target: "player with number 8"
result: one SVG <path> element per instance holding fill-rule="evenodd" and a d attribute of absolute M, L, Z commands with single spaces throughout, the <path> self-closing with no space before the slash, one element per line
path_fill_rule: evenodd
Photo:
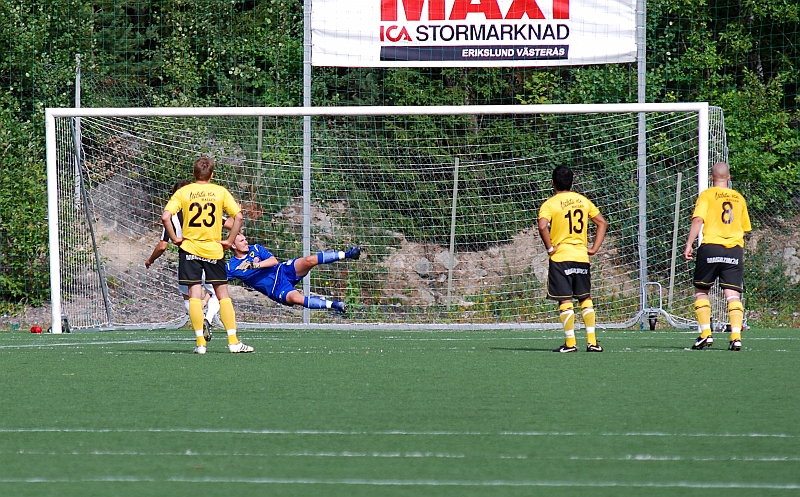
<path fill-rule="evenodd" d="M 728 349 L 735 351 L 742 350 L 741 333 L 744 317 L 744 309 L 741 299 L 743 291 L 743 272 L 744 234 L 752 229 L 745 199 L 740 193 L 729 187 L 730 178 L 729 165 L 719 161 L 711 167 L 712 186 L 700 193 L 695 204 L 691 225 L 684 252 L 684 258 L 690 261 L 693 257 L 693 244 L 702 231 L 703 236 L 698 249 L 693 281 L 695 289 L 695 301 L 694 306 L 700 335 L 692 346 L 695 351 L 712 346 L 713 340 L 711 325 L 711 306 L 708 293 L 717 279 L 726 299 L 731 332 Z"/>

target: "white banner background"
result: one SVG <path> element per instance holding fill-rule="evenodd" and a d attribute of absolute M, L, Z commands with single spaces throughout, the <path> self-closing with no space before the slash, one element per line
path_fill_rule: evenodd
<path fill-rule="evenodd" d="M 312 30 L 312 65 L 319 66 L 376 67 L 449 67 L 550 66 L 634 62 L 636 54 L 635 0 L 313 0 L 311 20 Z"/>

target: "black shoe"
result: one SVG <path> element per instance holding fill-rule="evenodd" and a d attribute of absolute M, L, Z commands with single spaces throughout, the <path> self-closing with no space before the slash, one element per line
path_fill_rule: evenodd
<path fill-rule="evenodd" d="M 351 249 L 346 252 L 345 253 L 345 258 L 348 259 L 358 260 L 360 258 L 361 248 L 360 246 L 355 246 L 350 248 Z"/>
<path fill-rule="evenodd" d="M 342 301 L 343 302 L 334 302 L 332 306 L 332 308 L 337 314 L 342 315 L 346 315 L 347 313 L 347 307 L 346 303 Z"/>
<path fill-rule="evenodd" d="M 204 320 L 203 327 L 203 336 L 207 343 L 211 340 L 212 336 L 212 334 L 210 330 L 211 326 L 208 320 Z"/>
<path fill-rule="evenodd" d="M 704 338 L 699 336 L 691 348 L 694 350 L 700 350 L 707 347 L 711 347 L 713 344 L 713 340 L 712 335 Z"/>
<path fill-rule="evenodd" d="M 576 346 L 569 347 L 565 344 L 558 348 L 553 350 L 553 352 L 563 353 L 567 353 L 576 352 L 578 350 Z"/>
<path fill-rule="evenodd" d="M 741 340 L 737 339 L 730 341 L 729 345 L 728 350 L 736 351 L 740 351 L 742 347 L 742 345 Z"/>
<path fill-rule="evenodd" d="M 586 352 L 602 352 L 604 351 L 603 347 L 598 344 L 587 344 Z"/>

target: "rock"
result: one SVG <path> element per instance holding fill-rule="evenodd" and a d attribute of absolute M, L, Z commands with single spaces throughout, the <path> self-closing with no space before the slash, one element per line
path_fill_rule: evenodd
<path fill-rule="evenodd" d="M 447 269 L 453 269 L 458 265 L 459 261 L 455 255 L 451 258 L 449 251 L 442 251 L 437 254 L 436 259 L 439 263 Z"/>
<path fill-rule="evenodd" d="M 436 300 L 435 296 L 431 292 L 424 288 L 418 288 L 418 295 L 419 299 L 423 301 L 425 304 L 430 305 L 435 304 Z"/>
<path fill-rule="evenodd" d="M 433 269 L 433 264 L 428 259 L 423 257 L 417 261 L 414 267 L 418 275 L 423 278 L 427 278 L 430 277 Z"/>

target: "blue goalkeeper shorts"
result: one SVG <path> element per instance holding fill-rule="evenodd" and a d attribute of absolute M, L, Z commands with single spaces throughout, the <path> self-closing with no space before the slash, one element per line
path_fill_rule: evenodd
<path fill-rule="evenodd" d="M 270 292 L 266 295 L 271 299 L 284 305 L 291 305 L 285 300 L 288 293 L 296 289 L 295 286 L 303 279 L 297 277 L 294 265 L 295 259 L 290 259 L 279 264 L 275 277 L 275 281 Z"/>

